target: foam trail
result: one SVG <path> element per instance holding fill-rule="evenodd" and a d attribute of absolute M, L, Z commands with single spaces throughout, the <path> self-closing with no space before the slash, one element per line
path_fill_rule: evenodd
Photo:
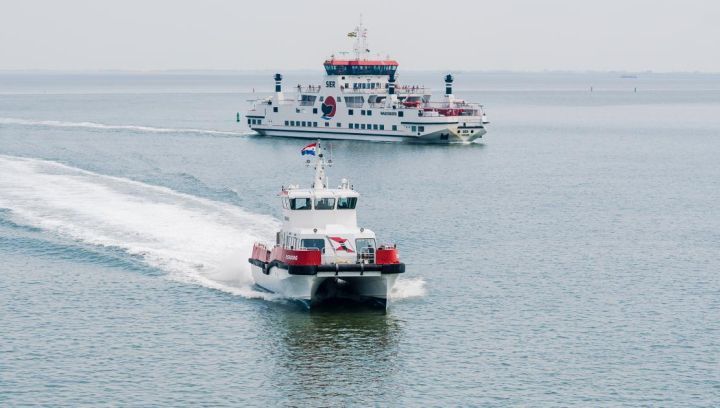
<path fill-rule="evenodd" d="M 390 297 L 393 300 L 407 299 L 410 298 L 424 297 L 427 293 L 425 280 L 421 278 L 409 278 L 399 277 L 396 282 L 391 292 Z"/>
<path fill-rule="evenodd" d="M 36 126 L 70 128 L 80 128 L 104 130 L 126 130 L 139 132 L 160 133 L 195 133 L 200 134 L 223 135 L 241 136 L 253 134 L 253 132 L 234 132 L 187 128 L 163 128 L 132 125 L 111 125 L 92 122 L 70 122 L 50 120 L 32 120 L 12 118 L 0 118 L 0 124 L 13 125 Z"/>
<path fill-rule="evenodd" d="M 272 217 L 250 213 L 232 205 L 221 203 L 126 179 L 97 174 L 49 161 L 0 155 L 0 207 L 9 209 L 14 222 L 41 228 L 84 243 L 120 248 L 130 254 L 139 256 L 149 265 L 167 271 L 169 277 L 248 297 L 276 298 L 275 296 L 254 290 L 247 257 L 255 240 L 269 240 L 280 224 Z"/>

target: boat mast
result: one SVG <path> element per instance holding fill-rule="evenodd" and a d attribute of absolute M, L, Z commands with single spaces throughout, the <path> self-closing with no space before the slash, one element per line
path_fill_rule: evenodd
<path fill-rule="evenodd" d="M 362 23 L 362 14 L 360 17 L 360 22 L 353 33 L 355 38 L 354 47 L 353 47 L 355 55 L 356 60 L 360 60 L 361 56 L 366 60 L 367 55 L 370 51 L 367 44 L 367 29 L 365 29 Z"/>
<path fill-rule="evenodd" d="M 325 168 L 327 163 L 324 156 L 319 139 L 316 143 L 316 149 L 317 157 L 315 165 L 315 173 L 314 180 L 312 186 L 313 189 L 320 190 L 327 188 L 327 177 L 325 172 Z"/>

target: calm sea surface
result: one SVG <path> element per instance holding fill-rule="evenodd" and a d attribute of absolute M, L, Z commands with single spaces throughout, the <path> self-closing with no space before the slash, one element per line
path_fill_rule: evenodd
<path fill-rule="evenodd" d="M 622 79 L 619 74 L 530 74 L 456 73 L 456 95 L 483 103 L 492 123 L 482 143 L 465 146 L 426 146 L 357 142 L 333 142 L 336 165 L 330 171 L 331 183 L 348 176 L 361 195 L 359 222 L 375 230 L 381 241 L 397 242 L 407 266 L 388 314 L 356 308 L 308 313 L 292 303 L 254 291 L 246 260 L 253 241 L 273 238 L 280 213 L 276 194 L 281 184 L 308 184 L 312 176 L 299 155 L 303 141 L 253 136 L 234 116 L 247 107 L 246 99 L 271 91 L 271 74 L 0 74 L 0 405 L 96 406 L 100 405 L 411 406 L 481 405 L 498 406 L 720 406 L 720 75 L 644 75 Z M 442 87 L 442 73 L 404 73 L 399 81 Z M 321 79 L 319 72 L 286 74 L 286 85 Z"/>

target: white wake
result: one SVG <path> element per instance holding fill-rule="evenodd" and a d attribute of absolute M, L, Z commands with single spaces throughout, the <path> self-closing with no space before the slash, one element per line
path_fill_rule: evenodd
<path fill-rule="evenodd" d="M 267 294 L 253 290 L 248 260 L 254 240 L 268 240 L 279 226 L 278 221 L 269 216 L 253 214 L 231 205 L 213 201 L 126 179 L 97 174 L 49 161 L 5 156 L 0 155 L 0 208 L 8 208 L 15 222 L 40 228 L 83 243 L 120 248 L 130 254 L 139 256 L 149 265 L 166 271 L 169 277 L 248 297 L 269 298 Z"/>
<path fill-rule="evenodd" d="M 9 209 L 14 222 L 39 228 L 83 243 L 118 248 L 132 255 L 139 256 L 147 264 L 167 272 L 170 278 L 247 297 L 273 299 L 277 296 L 254 290 L 248 260 L 254 241 L 271 241 L 280 224 L 273 217 L 251 213 L 235 206 L 177 192 L 167 188 L 150 185 L 122 178 L 103 175 L 44 160 L 0 155 L 0 208 Z M 425 282 L 420 278 L 399 278 L 391 295 L 394 300 L 425 296 Z"/>
<path fill-rule="evenodd" d="M 114 125 L 91 122 L 72 122 L 49 120 L 32 120 L 13 118 L 0 118 L 0 124 L 11 125 L 38 126 L 66 128 L 80 128 L 106 130 L 123 130 L 139 132 L 160 133 L 191 133 L 217 135 L 242 136 L 252 134 L 252 132 L 235 132 L 188 128 L 167 128 L 131 125 Z"/>
<path fill-rule="evenodd" d="M 427 294 L 426 283 L 424 279 L 420 277 L 406 278 L 401 276 L 397 280 L 391 292 L 390 299 L 395 300 L 424 297 Z"/>

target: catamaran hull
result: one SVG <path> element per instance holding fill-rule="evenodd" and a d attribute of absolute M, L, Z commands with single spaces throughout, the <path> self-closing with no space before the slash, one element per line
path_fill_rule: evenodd
<path fill-rule="evenodd" d="M 310 308 L 334 299 L 341 299 L 372 304 L 384 308 L 389 306 L 390 293 L 399 274 L 384 274 L 378 271 L 352 271 L 318 272 L 314 275 L 300 275 L 290 274 L 288 270 L 275 266 L 269 267 L 266 274 L 264 269 L 252 263 L 251 268 L 254 281 L 259 288 L 269 292 L 276 293 L 286 298 L 298 301 Z"/>

